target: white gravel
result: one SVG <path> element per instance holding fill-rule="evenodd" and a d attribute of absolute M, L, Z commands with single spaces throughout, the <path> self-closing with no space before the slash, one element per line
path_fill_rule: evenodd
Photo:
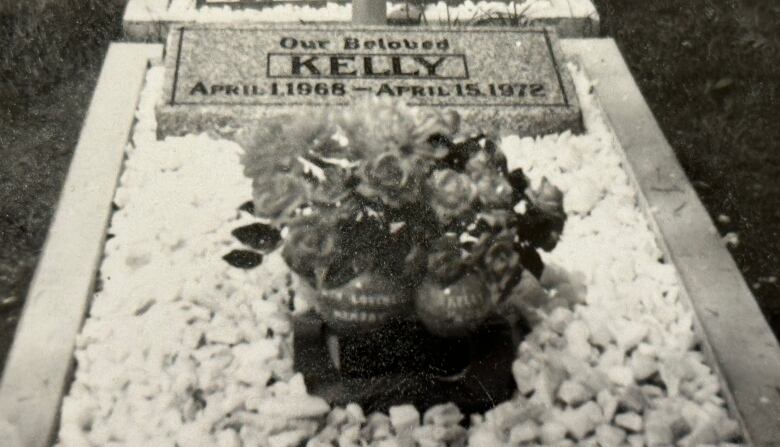
<path fill-rule="evenodd" d="M 460 428 L 458 409 L 447 405 L 421 411 L 410 406 L 395 407 L 387 414 L 364 415 L 358 405 L 332 409 L 321 399 L 307 394 L 301 375 L 292 370 L 288 292 L 292 279 L 278 253 L 268 255 L 260 267 L 245 271 L 231 267 L 220 258 L 238 245 L 229 231 L 255 219 L 235 209 L 252 195 L 250 181 L 242 175 L 237 144 L 198 135 L 156 141 L 153 105 L 161 91 L 163 69 L 151 68 L 137 114 L 138 120 L 115 201 L 119 209 L 113 215 L 100 274 L 102 289 L 95 294 L 90 314 L 77 341 L 75 379 L 63 404 L 59 441 L 61 446 L 298 446 L 376 446 L 513 445 L 698 445 L 732 439 L 739 433 L 738 425 L 726 413 L 717 378 L 698 349 L 691 311 L 684 305 L 674 267 L 664 262 L 622 163 L 621 152 L 589 90 L 588 80 L 572 66 L 588 130 L 584 135 L 559 134 L 536 139 L 508 137 L 501 142 L 511 167 L 522 167 L 535 183 L 545 176 L 564 191 L 568 221 L 558 247 L 542 256 L 549 267 L 536 290 L 527 285 L 514 296 L 514 303 L 537 324 L 519 348 L 513 371 L 519 389 L 515 397 L 483 415 L 470 415 L 471 429 Z M 546 294 L 542 308 L 527 303 Z"/>
<path fill-rule="evenodd" d="M 153 18 L 166 21 L 203 23 L 220 22 L 312 22 L 351 21 L 351 2 L 291 3 L 263 4 L 262 8 L 232 8 L 228 6 L 210 6 L 196 7 L 196 0 L 130 0 L 126 15 L 126 19 Z M 444 1 L 426 4 L 424 14 L 428 23 L 446 23 L 467 22 L 475 18 L 500 13 L 508 18 L 520 14 L 530 19 L 568 17 L 575 15 L 579 17 L 590 16 L 596 13 L 592 3 L 586 0 L 541 0 L 507 1 L 474 1 L 468 0 L 457 5 L 448 5 Z M 406 2 L 401 1 L 387 2 L 387 12 L 391 13 L 404 7 Z"/>

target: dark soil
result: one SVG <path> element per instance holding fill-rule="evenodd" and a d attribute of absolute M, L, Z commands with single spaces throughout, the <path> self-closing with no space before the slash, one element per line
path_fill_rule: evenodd
<path fill-rule="evenodd" d="M 723 234 L 735 232 L 740 243 L 731 251 L 775 332 L 780 332 L 780 236 L 780 152 L 775 149 L 780 138 L 780 102 L 777 94 L 780 69 L 780 3 L 774 1 L 720 0 L 595 0 L 606 34 L 617 41 L 641 89 L 701 197 Z M 4 362 L 31 278 L 37 262 L 108 42 L 120 37 L 121 0 L 72 0 L 28 2 L 0 2 L 0 226 L 0 366 Z"/>

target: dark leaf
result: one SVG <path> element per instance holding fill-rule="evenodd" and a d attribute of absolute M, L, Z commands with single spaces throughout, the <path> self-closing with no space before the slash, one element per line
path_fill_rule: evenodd
<path fill-rule="evenodd" d="M 256 250 L 264 250 L 269 251 L 275 249 L 281 238 L 280 231 L 274 227 L 266 224 L 259 223 L 255 223 L 234 229 L 231 234 L 244 244 Z"/>
<path fill-rule="evenodd" d="M 517 234 L 521 241 L 526 241 L 535 247 L 548 251 L 552 250 L 557 243 L 558 239 L 564 228 L 565 215 L 544 214 L 537 207 L 530 207 L 524 216 L 516 220 Z"/>
<path fill-rule="evenodd" d="M 253 268 L 261 264 L 263 259 L 262 254 L 246 250 L 233 250 L 222 258 L 231 265 L 238 268 L 247 269 Z"/>
<path fill-rule="evenodd" d="M 523 194 L 525 190 L 528 186 L 528 182 L 523 170 L 518 168 L 512 171 L 507 175 L 507 179 L 515 192 L 519 194 Z"/>
<path fill-rule="evenodd" d="M 521 265 L 538 279 L 541 278 L 544 268 L 544 264 L 538 253 L 533 247 L 527 246 L 522 246 L 517 249 L 520 256 Z"/>
<path fill-rule="evenodd" d="M 252 215 L 254 215 L 255 211 L 255 209 L 254 204 L 252 200 L 249 200 L 241 205 L 238 209 L 241 211 L 243 211 Z"/>
<path fill-rule="evenodd" d="M 471 156 L 482 149 L 478 142 L 481 136 L 477 136 L 451 146 L 449 154 L 443 159 L 444 163 L 449 167 L 457 171 L 462 172 L 464 169 L 466 164 Z"/>

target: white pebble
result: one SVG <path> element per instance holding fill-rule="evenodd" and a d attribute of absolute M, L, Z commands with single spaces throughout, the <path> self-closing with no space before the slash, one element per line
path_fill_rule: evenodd
<path fill-rule="evenodd" d="M 619 398 L 619 403 L 621 407 L 638 413 L 644 409 L 646 405 L 645 398 L 640 388 L 635 385 L 629 385 L 623 389 L 623 391 Z"/>
<path fill-rule="evenodd" d="M 269 437 L 268 442 L 269 447 L 296 447 L 300 445 L 303 440 L 305 440 L 308 435 L 307 431 L 303 430 L 294 430 L 279 433 Z"/>
<path fill-rule="evenodd" d="M 358 404 L 354 403 L 349 403 L 345 409 L 350 423 L 361 424 L 365 422 L 366 420 L 363 410 Z"/>
<path fill-rule="evenodd" d="M 642 417 L 636 413 L 630 412 L 622 413 L 615 416 L 615 424 L 621 427 L 632 431 L 637 432 L 641 431 L 643 424 Z"/>
<path fill-rule="evenodd" d="M 650 377 L 658 371 L 658 366 L 656 361 L 651 357 L 638 352 L 634 352 L 629 359 L 628 364 L 632 371 L 634 378 L 638 381 L 642 381 Z"/>
<path fill-rule="evenodd" d="M 643 447 L 647 444 L 645 444 L 644 436 L 638 434 L 628 435 L 627 440 L 628 444 L 632 447 Z"/>
<path fill-rule="evenodd" d="M 584 215 L 588 214 L 602 197 L 602 191 L 591 179 L 583 179 L 574 184 L 572 188 L 568 190 L 564 196 L 564 209 L 569 213 Z"/>
<path fill-rule="evenodd" d="M 558 398 L 571 406 L 576 406 L 589 399 L 593 396 L 593 391 L 576 381 L 572 380 L 565 380 L 560 386 L 557 394 Z"/>
<path fill-rule="evenodd" d="M 468 445 L 479 446 L 499 446 L 503 445 L 503 442 L 495 432 L 485 427 L 478 427 L 470 432 L 468 439 Z"/>
<path fill-rule="evenodd" d="M 257 410 L 259 414 L 270 417 L 282 417 L 290 419 L 294 419 L 316 417 L 326 415 L 330 410 L 330 406 L 322 398 L 306 395 L 288 395 L 282 397 L 265 400 L 259 403 Z"/>
<path fill-rule="evenodd" d="M 647 336 L 648 328 L 640 323 L 618 320 L 609 325 L 609 329 L 611 332 L 619 347 L 625 351 L 631 350 L 635 347 Z"/>
<path fill-rule="evenodd" d="M 302 373 L 296 373 L 293 377 L 288 380 L 288 390 L 290 394 L 294 395 L 303 396 L 307 396 L 307 391 L 304 379 Z M 349 411 L 349 406 L 347 408 Z"/>
<path fill-rule="evenodd" d="M 607 422 L 611 421 L 615 414 L 618 406 L 618 401 L 616 397 L 607 389 L 603 389 L 597 393 L 597 401 L 602 410 L 604 417 Z"/>
<path fill-rule="evenodd" d="M 231 429 L 227 429 L 221 431 L 216 434 L 217 443 L 218 447 L 240 447 L 241 443 L 239 435 L 235 431 Z"/>
<path fill-rule="evenodd" d="M 515 382 L 516 385 L 521 394 L 527 394 L 534 390 L 535 378 L 536 373 L 532 367 L 526 363 L 518 359 L 512 363 L 512 371 Z"/>
<path fill-rule="evenodd" d="M 539 426 L 533 421 L 525 421 L 513 427 L 510 431 L 509 440 L 512 445 L 534 441 L 539 435 Z"/>
<path fill-rule="evenodd" d="M 446 403 L 433 406 L 426 411 L 423 417 L 423 423 L 427 425 L 451 426 L 459 424 L 463 417 L 463 415 L 458 407 L 452 403 Z"/>
<path fill-rule="evenodd" d="M 590 359 L 592 352 L 588 339 L 590 338 L 590 330 L 583 320 L 575 320 L 566 328 L 563 334 L 568 344 L 568 349 L 571 354 L 580 359 L 586 360 Z"/>
<path fill-rule="evenodd" d="M 590 341 L 596 346 L 603 348 L 609 346 L 612 341 L 612 336 L 610 332 L 605 325 L 600 325 L 591 331 L 591 336 Z"/>
<path fill-rule="evenodd" d="M 717 431 L 711 422 L 707 422 L 695 427 L 691 433 L 680 440 L 678 444 L 681 446 L 699 446 L 716 444 L 719 440 Z"/>
<path fill-rule="evenodd" d="M 563 379 L 561 372 L 553 369 L 539 371 L 536 378 L 534 388 L 534 393 L 531 399 L 534 402 L 549 406 L 553 404 L 555 392 Z"/>
<path fill-rule="evenodd" d="M 645 437 L 650 445 L 670 445 L 674 443 L 674 436 L 670 419 L 665 415 L 661 415 L 659 411 L 654 411 L 646 417 L 645 426 Z"/>
<path fill-rule="evenodd" d="M 622 366 L 625 360 L 625 356 L 623 350 L 611 344 L 602 354 L 598 361 L 599 368 L 606 372 L 613 366 Z"/>
<path fill-rule="evenodd" d="M 626 431 L 608 424 L 602 424 L 596 428 L 596 438 L 602 447 L 618 447 L 626 439 Z"/>
<path fill-rule="evenodd" d="M 389 415 L 391 423 L 397 435 L 398 434 L 411 435 L 413 430 L 420 425 L 420 415 L 416 408 L 412 405 L 401 405 L 389 408 Z"/>
<path fill-rule="evenodd" d="M 401 442 L 398 439 L 394 438 L 390 438 L 386 439 L 382 439 L 375 443 L 376 447 L 404 447 Z M 328 444 L 327 447 L 331 447 L 331 444 Z"/>
<path fill-rule="evenodd" d="M 561 422 L 550 421 L 544 423 L 541 428 L 540 436 L 543 443 L 548 444 L 552 444 L 563 440 L 566 436 L 567 428 Z M 473 444 L 476 445 L 501 445 L 499 444 Z"/>
<path fill-rule="evenodd" d="M 582 440 L 586 436 L 595 429 L 596 426 L 600 421 L 592 416 L 587 409 L 583 409 L 584 407 L 573 409 L 567 409 L 562 412 L 557 419 L 557 421 L 564 425 L 569 433 L 578 440 Z"/>
<path fill-rule="evenodd" d="M 733 248 L 739 247 L 738 246 L 740 242 L 739 235 L 735 232 L 730 232 L 723 236 L 723 242 L 727 245 Z"/>
<path fill-rule="evenodd" d="M 612 366 L 607 371 L 607 375 L 612 383 L 622 386 L 626 386 L 630 385 L 634 383 L 634 379 L 632 370 L 628 367 L 624 366 Z"/>

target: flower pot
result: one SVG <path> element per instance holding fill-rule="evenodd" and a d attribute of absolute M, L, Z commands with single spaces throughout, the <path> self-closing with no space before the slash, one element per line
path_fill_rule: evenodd
<path fill-rule="evenodd" d="M 425 279 L 418 289 L 415 298 L 415 306 L 418 317 L 423 324 L 432 334 L 443 337 L 462 337 L 467 335 L 478 327 L 485 319 L 493 308 L 490 299 L 488 289 L 482 276 L 476 273 L 471 273 L 463 276 L 454 282 L 445 287 L 430 279 Z"/>
<path fill-rule="evenodd" d="M 331 329 L 338 333 L 347 334 L 366 332 L 379 328 L 393 319 L 401 318 L 408 315 L 411 305 L 411 297 L 407 289 L 387 278 L 375 272 L 366 272 L 338 287 L 326 289 L 318 289 L 316 304 L 317 311 L 326 322 Z"/>

